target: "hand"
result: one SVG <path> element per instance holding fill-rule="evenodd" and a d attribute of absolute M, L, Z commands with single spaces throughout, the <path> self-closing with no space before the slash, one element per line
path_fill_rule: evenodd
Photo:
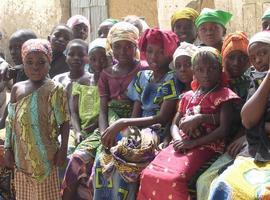
<path fill-rule="evenodd" d="M 56 153 L 54 158 L 54 162 L 56 166 L 60 167 L 63 166 L 66 161 L 67 155 L 67 148 L 64 148 L 60 147 L 60 148 Z"/>
<path fill-rule="evenodd" d="M 4 63 L 3 61 L 0 65 L 0 80 L 5 80 L 3 81 L 7 80 L 8 74 L 8 69 L 11 68 L 8 63 L 4 61 Z"/>
<path fill-rule="evenodd" d="M 237 154 L 239 154 L 242 149 L 245 145 L 246 137 L 244 136 L 241 137 L 232 142 L 227 148 L 227 150 L 228 154 L 234 158 L 235 158 Z"/>
<path fill-rule="evenodd" d="M 201 124 L 202 115 L 200 114 L 195 114 L 197 115 L 185 116 L 187 117 L 182 117 L 179 122 L 179 129 L 180 129 L 185 133 L 194 132 Z"/>
<path fill-rule="evenodd" d="M 111 147 L 116 145 L 116 141 L 115 138 L 117 134 L 118 133 L 125 127 L 123 123 L 120 118 L 120 120 L 118 120 L 109 126 L 102 134 L 102 136 L 101 141 L 104 146 L 104 147 L 108 148 L 112 148 Z"/>
<path fill-rule="evenodd" d="M 196 144 L 195 140 L 188 140 L 184 139 L 182 140 L 178 140 L 174 141 L 173 146 L 175 151 L 179 152 L 183 152 L 182 153 L 186 151 L 186 150 L 193 149 L 196 145 Z"/>
<path fill-rule="evenodd" d="M 10 169 L 11 169 L 13 168 L 15 164 L 13 152 L 11 149 L 7 149 L 9 150 L 5 150 L 4 158 L 5 166 Z"/>

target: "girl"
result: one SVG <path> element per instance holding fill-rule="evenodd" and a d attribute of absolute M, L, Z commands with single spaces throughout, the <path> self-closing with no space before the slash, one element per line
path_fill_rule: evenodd
<path fill-rule="evenodd" d="M 69 68 L 67 63 L 66 62 L 66 57 L 64 53 L 66 47 L 70 40 L 72 40 L 73 36 L 72 30 L 67 26 L 65 25 L 61 25 L 61 24 L 54 27 L 51 33 L 48 37 L 48 39 L 50 42 L 52 47 L 53 57 L 51 64 L 51 67 L 49 73 L 50 77 L 53 78 L 57 75 L 65 72 L 69 71 Z"/>
<path fill-rule="evenodd" d="M 201 41 L 203 46 L 209 46 L 213 47 L 217 49 L 221 52 L 223 37 L 226 33 L 226 27 L 225 29 L 226 24 L 231 20 L 232 14 L 231 13 L 220 10 L 215 10 L 207 8 L 204 8 L 196 19 L 195 24 L 198 30 L 198 36 Z"/>
<path fill-rule="evenodd" d="M 261 19 L 262 30 L 270 30 L 270 9 L 269 9 L 265 10 L 265 11 Z"/>
<path fill-rule="evenodd" d="M 177 46 L 178 38 L 173 32 L 167 32 L 156 29 L 147 29 L 140 38 L 139 45 L 141 53 L 145 55 L 149 64 L 149 70 L 140 71 L 134 80 L 130 84 L 128 88 L 128 97 L 134 101 L 132 118 L 123 118 L 110 125 L 105 131 L 102 137 L 102 142 L 105 147 L 110 148 L 111 154 L 105 151 L 100 157 L 95 168 L 96 176 L 96 180 L 99 180 L 95 187 L 95 199 L 102 198 L 107 193 L 107 198 L 115 199 L 123 194 L 127 194 L 127 199 L 134 199 L 137 191 L 139 172 L 154 158 L 154 149 L 157 142 L 155 139 L 151 140 L 150 138 L 155 138 L 152 133 L 155 130 L 159 132 L 162 139 L 164 138 L 163 128 L 171 121 L 175 111 L 176 103 L 179 93 L 185 88 L 183 83 L 177 87 L 173 72 L 169 70 L 169 64 L 172 60 L 172 56 Z M 125 137 L 121 140 L 119 145 L 115 146 L 115 139 L 118 133 L 126 134 L 122 130 L 129 126 L 148 127 L 157 124 L 162 124 L 162 129 L 152 127 L 152 132 L 149 128 L 141 132 L 136 129 L 139 135 L 136 139 L 126 139 Z M 136 144 L 142 144 L 141 148 L 136 145 L 129 148 L 128 153 L 120 151 L 133 142 Z M 127 155 L 134 155 L 131 157 L 124 157 Z M 133 141 L 126 143 L 123 141 Z M 148 147 L 144 149 L 144 144 Z M 116 170 L 113 170 L 114 166 L 116 166 Z M 127 159 L 129 164 L 126 164 Z M 148 138 L 147 141 L 143 139 Z M 150 141 L 154 142 L 149 144 Z"/>
<path fill-rule="evenodd" d="M 265 199 L 269 198 L 267 186 L 269 175 L 269 135 L 270 131 L 269 126 L 268 110 L 269 104 L 268 100 L 269 98 L 269 75 L 269 64 L 270 42 L 270 34 L 267 30 L 256 34 L 251 38 L 248 47 L 249 58 L 255 69 L 257 70 L 251 73 L 251 82 L 248 96 L 249 100 L 244 105 L 241 112 L 242 123 L 247 130 L 246 131 L 247 146 L 238 154 L 233 164 L 226 169 L 219 177 L 212 182 L 208 199 Z"/>
<path fill-rule="evenodd" d="M 67 24 L 68 27 L 71 28 L 73 33 L 74 39 L 79 39 L 86 40 L 88 37 L 90 30 L 90 25 L 89 20 L 85 17 L 81 15 L 75 15 L 68 19 Z"/>
<path fill-rule="evenodd" d="M 241 102 L 235 109 L 234 113 L 235 119 L 234 134 L 232 134 L 230 138 L 227 138 L 228 142 L 232 142 L 227 148 L 227 152 L 218 158 L 218 160 L 213 163 L 210 168 L 205 171 L 199 178 L 197 182 L 197 199 L 204 200 L 208 198 L 209 192 L 209 186 L 214 179 L 219 175 L 221 170 L 229 164 L 232 163 L 236 155 L 238 154 L 245 144 L 245 136 L 243 135 L 244 131 L 241 125 L 240 116 L 240 112 L 242 107 L 246 100 L 249 86 L 250 82 L 249 71 L 250 71 L 249 66 L 248 54 L 247 50 L 248 44 L 248 39 L 245 33 L 241 32 L 236 32 L 227 35 L 224 39 L 222 50 L 223 64 L 223 68 L 225 72 L 229 79 L 229 87 L 237 94 L 241 97 Z"/>
<path fill-rule="evenodd" d="M 197 31 L 194 23 L 196 19 L 199 15 L 199 13 L 195 10 L 191 8 L 185 7 L 185 8 L 175 11 L 173 15 L 171 17 L 171 27 L 172 31 L 176 33 L 178 37 L 180 42 L 185 42 L 183 41 L 190 43 L 194 43 L 197 37 Z"/>
<path fill-rule="evenodd" d="M 22 47 L 22 58 L 24 66 L 24 70 L 29 79 L 26 81 L 20 82 L 14 85 L 11 92 L 11 98 L 9 106 L 9 112 L 8 121 L 6 129 L 5 148 L 6 149 L 5 156 L 6 162 L 8 167 L 15 165 L 15 183 L 16 199 L 60 199 L 60 191 L 57 167 L 63 165 L 66 157 L 69 125 L 69 113 L 66 95 L 64 88 L 47 78 L 50 66 L 50 62 L 52 58 L 52 51 L 48 41 L 39 39 L 32 39 L 25 42 Z M 58 140 L 59 133 L 61 136 L 61 145 L 59 145 Z"/>
<path fill-rule="evenodd" d="M 93 140 L 90 145 L 87 137 L 94 134 L 95 135 L 97 131 L 93 132 L 98 126 L 99 100 L 99 96 L 97 84 L 101 72 L 108 64 L 105 49 L 105 44 L 104 39 L 99 38 L 90 43 L 89 50 L 89 58 L 94 74 L 92 74 L 87 78 L 80 79 L 71 83 L 71 95 L 70 99 L 71 105 L 70 104 L 72 126 L 76 134 L 73 134 L 69 142 L 69 148 L 74 147 L 70 152 L 74 152 L 70 158 L 66 171 L 63 184 L 62 183 L 63 191 L 63 199 L 72 199 L 76 197 L 81 197 L 83 193 L 90 195 L 85 199 L 91 199 L 91 189 L 88 188 L 84 193 L 80 192 L 85 188 L 86 184 L 85 179 L 87 180 L 90 175 L 93 162 L 94 161 L 92 152 L 88 152 L 89 146 L 94 144 Z M 79 41 L 85 45 L 77 44 L 74 39 L 68 46 L 67 53 L 67 62 L 72 66 L 72 55 L 77 51 L 81 50 L 84 56 L 80 57 L 82 66 L 78 67 L 83 74 L 84 72 L 83 68 L 85 56 L 87 48 L 86 43 L 81 40 Z M 70 76 L 75 72 L 70 70 Z M 99 137 L 97 137 L 97 141 L 99 141 Z M 95 143 L 99 145 L 99 142 Z"/>
<path fill-rule="evenodd" d="M 208 47 L 203 47 L 195 54 L 192 61 L 192 65 L 196 81 L 193 84 L 193 91 L 186 92 L 180 100 L 178 111 L 171 128 L 171 132 L 173 139 L 173 143 L 165 149 L 161 151 L 147 168 L 142 172 L 141 179 L 141 185 L 137 199 L 179 199 L 183 200 L 188 199 L 187 182 L 192 177 L 202 164 L 212 157 L 218 152 L 222 152 L 224 146 L 223 139 L 225 135 L 230 129 L 231 124 L 230 115 L 232 112 L 232 101 L 239 98 L 231 90 L 225 87 L 220 83 L 221 71 L 221 57 L 215 48 Z M 217 126 L 214 115 L 220 112 L 220 122 Z M 209 117 L 204 117 L 205 113 Z"/>
<path fill-rule="evenodd" d="M 98 30 L 98 37 L 101 38 L 107 38 L 108 33 L 111 27 L 115 24 L 119 22 L 117 19 L 110 19 L 110 18 L 105 20 L 99 25 Z"/>

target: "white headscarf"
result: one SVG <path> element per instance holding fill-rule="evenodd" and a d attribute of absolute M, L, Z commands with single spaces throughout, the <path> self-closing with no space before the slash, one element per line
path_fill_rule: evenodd
<path fill-rule="evenodd" d="M 262 31 L 257 33 L 253 36 L 252 36 L 249 42 L 248 47 L 248 49 L 251 45 L 252 44 L 256 42 L 260 42 L 268 44 L 270 44 L 270 31 Z"/>
<path fill-rule="evenodd" d="M 106 38 L 98 38 L 94 40 L 89 44 L 88 53 L 89 54 L 94 48 L 99 47 L 106 49 Z"/>
<path fill-rule="evenodd" d="M 198 47 L 195 46 L 195 45 L 185 42 L 181 42 L 180 45 L 175 51 L 173 55 L 173 66 L 175 66 L 175 61 L 177 57 L 185 55 L 186 56 L 193 57 L 194 53 L 198 51 Z"/>

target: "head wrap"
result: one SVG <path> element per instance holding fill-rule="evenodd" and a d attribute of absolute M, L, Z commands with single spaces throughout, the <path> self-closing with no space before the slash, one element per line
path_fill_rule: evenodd
<path fill-rule="evenodd" d="M 22 47 L 22 58 L 24 62 L 25 58 L 29 53 L 34 52 L 41 52 L 45 54 L 49 61 L 50 63 L 52 60 L 52 51 L 51 46 L 48 40 L 42 39 L 32 39 L 25 41 Z"/>
<path fill-rule="evenodd" d="M 204 23 L 208 22 L 212 22 L 217 23 L 225 27 L 226 25 L 230 20 L 232 16 L 232 14 L 228 12 L 221 10 L 217 10 L 206 8 L 204 8 L 201 12 L 199 16 L 197 18 L 195 22 L 196 27 L 198 27 Z"/>
<path fill-rule="evenodd" d="M 145 54 L 146 50 L 147 44 L 152 43 L 150 44 L 154 44 L 161 45 L 162 46 L 164 50 L 164 54 L 169 57 L 172 57 L 175 50 L 179 41 L 178 37 L 174 32 L 170 31 L 161 31 L 160 29 L 156 28 L 150 28 L 145 31 L 140 38 L 139 43 L 139 48 L 141 52 Z"/>
<path fill-rule="evenodd" d="M 249 42 L 248 47 L 248 49 L 251 45 L 252 44 L 256 42 L 260 42 L 268 44 L 270 44 L 270 31 L 262 31 L 257 33 L 253 36 L 252 36 Z"/>
<path fill-rule="evenodd" d="M 270 19 L 270 9 L 267 9 L 264 13 L 261 19 L 263 20 L 268 19 Z"/>
<path fill-rule="evenodd" d="M 110 18 L 107 18 L 109 19 L 105 19 L 104 22 L 103 20 L 99 26 L 100 28 L 102 26 L 113 25 L 119 22 L 119 20 Z"/>
<path fill-rule="evenodd" d="M 171 27 L 173 28 L 174 25 L 177 20 L 182 19 L 188 19 L 193 21 L 194 22 L 199 15 L 199 13 L 195 10 L 191 8 L 187 7 L 184 8 L 176 11 L 175 11 L 171 17 Z"/>
<path fill-rule="evenodd" d="M 96 39 L 89 44 L 88 50 L 88 54 L 95 48 L 100 47 L 106 49 L 106 38 L 98 38 Z"/>
<path fill-rule="evenodd" d="M 85 17 L 81 15 L 76 15 L 72 16 L 72 17 L 68 19 L 67 24 L 67 26 L 71 28 L 71 29 L 76 25 L 80 24 L 84 24 L 88 27 L 88 31 L 90 31 L 90 25 L 89 20 Z"/>
<path fill-rule="evenodd" d="M 185 42 L 181 42 L 180 45 L 175 51 L 173 55 L 173 66 L 175 66 L 175 61 L 177 57 L 185 55 L 186 56 L 188 56 L 192 58 L 194 54 L 198 51 L 198 47 L 195 46 L 195 45 Z"/>
<path fill-rule="evenodd" d="M 228 34 L 224 39 L 222 49 L 222 56 L 223 60 L 230 52 L 237 50 L 239 50 L 246 54 L 247 54 L 247 49 L 249 41 L 247 36 L 244 32 L 238 31 L 237 32 Z"/>

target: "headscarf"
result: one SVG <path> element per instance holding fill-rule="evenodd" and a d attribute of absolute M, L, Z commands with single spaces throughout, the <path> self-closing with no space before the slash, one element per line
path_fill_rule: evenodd
<path fill-rule="evenodd" d="M 106 49 L 106 38 L 98 38 L 96 39 L 91 42 L 90 42 L 88 50 L 88 54 L 95 48 L 100 47 Z"/>
<path fill-rule="evenodd" d="M 252 44 L 256 42 L 260 42 L 268 44 L 270 44 L 270 31 L 262 31 L 257 33 L 253 36 L 252 36 L 249 42 L 248 47 L 248 49 L 251 45 Z"/>
<path fill-rule="evenodd" d="M 160 45 L 162 46 L 164 50 L 164 54 L 169 57 L 172 58 L 173 54 L 177 47 L 177 45 L 179 41 L 178 37 L 174 32 L 170 31 L 161 31 L 160 29 L 156 28 L 149 28 L 151 29 L 147 29 L 141 36 L 139 42 L 139 48 L 141 52 L 141 53 L 145 54 L 147 45 L 148 43 Z"/>
<path fill-rule="evenodd" d="M 267 9 L 264 13 L 261 19 L 261 20 L 270 19 L 270 9 Z"/>
<path fill-rule="evenodd" d="M 72 16 L 72 17 L 68 19 L 67 24 L 67 26 L 71 28 L 72 29 L 75 25 L 82 24 L 86 25 L 88 27 L 88 31 L 90 31 L 90 25 L 89 20 L 85 17 L 81 15 L 76 15 Z"/>
<path fill-rule="evenodd" d="M 217 23 L 225 27 L 228 22 L 229 22 L 232 17 L 232 14 L 228 12 L 222 10 L 218 10 L 206 8 L 204 8 L 201 12 L 199 16 L 197 18 L 195 22 L 196 27 L 198 27 L 204 23 L 208 22 L 212 22 Z"/>
<path fill-rule="evenodd" d="M 137 46 L 138 45 L 139 31 L 135 26 L 130 23 L 126 22 L 120 22 L 113 25 L 108 34 L 107 39 L 107 49 L 106 49 L 108 53 L 112 53 L 112 44 L 118 41 L 126 40 L 131 42 Z M 139 59 L 139 52 L 137 52 L 136 58 Z"/>
<path fill-rule="evenodd" d="M 24 61 L 26 56 L 30 53 L 33 52 L 41 52 L 45 54 L 49 61 L 50 63 L 52 60 L 52 51 L 51 46 L 48 40 L 42 39 L 31 39 L 24 42 L 24 44 L 22 46 L 22 60 Z"/>
<path fill-rule="evenodd" d="M 171 27 L 173 28 L 174 25 L 177 20 L 182 19 L 188 19 L 194 22 L 199 15 L 199 13 L 195 10 L 193 8 L 185 7 L 185 8 L 175 11 L 171 17 Z"/>
<path fill-rule="evenodd" d="M 113 25 L 119 22 L 119 20 L 110 18 L 109 18 L 107 19 L 106 19 L 100 23 L 99 27 L 104 26 L 111 25 L 112 24 Z"/>
<path fill-rule="evenodd" d="M 247 49 L 249 41 L 247 36 L 244 32 L 238 31 L 237 32 L 228 34 L 224 39 L 222 49 L 222 56 L 223 60 L 230 52 L 237 50 L 239 50 L 247 54 Z"/>
<path fill-rule="evenodd" d="M 195 45 L 185 42 L 181 42 L 180 45 L 175 51 L 173 55 L 173 66 L 175 66 L 175 62 L 176 58 L 180 57 L 178 56 L 184 56 L 182 55 L 188 56 L 192 58 L 194 54 L 198 51 L 198 47 L 195 46 Z"/>

